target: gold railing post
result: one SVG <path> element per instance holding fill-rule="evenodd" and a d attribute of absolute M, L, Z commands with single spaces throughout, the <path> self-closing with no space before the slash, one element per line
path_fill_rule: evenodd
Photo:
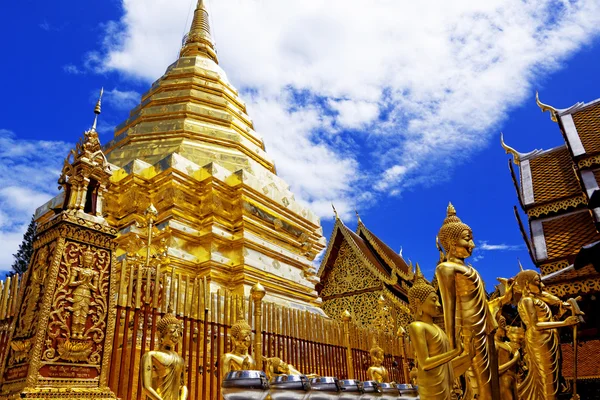
<path fill-rule="evenodd" d="M 263 286 L 258 282 L 251 288 L 251 297 L 253 301 L 254 305 L 254 327 L 255 331 L 254 344 L 254 357 L 257 369 L 262 370 L 262 304 L 262 300 L 265 296 L 266 292 Z"/>
<path fill-rule="evenodd" d="M 354 379 L 355 375 L 354 372 L 354 368 L 352 356 L 352 351 L 350 341 L 350 321 L 352 320 L 352 316 L 348 310 L 345 310 L 342 314 L 343 327 L 344 331 L 345 343 L 347 356 L 346 359 L 347 365 L 348 375 L 347 379 Z"/>
<path fill-rule="evenodd" d="M 410 383 L 408 364 L 407 356 L 406 355 L 405 338 L 407 334 L 405 330 L 401 325 L 398 329 L 397 334 L 399 338 L 400 342 L 400 347 L 402 360 L 404 376 L 405 383 Z"/>

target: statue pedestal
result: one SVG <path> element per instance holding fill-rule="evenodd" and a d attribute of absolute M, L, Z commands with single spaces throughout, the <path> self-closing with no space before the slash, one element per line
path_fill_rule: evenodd
<path fill-rule="evenodd" d="M 41 226 L 34 244 L 34 252 L 28 272 L 24 276 L 22 290 L 17 305 L 17 314 L 11 328 L 10 347 L 2 364 L 0 398 L 51 399 L 117 399 L 107 386 L 113 341 L 116 308 L 115 295 L 116 284 L 113 269 L 116 230 L 108 225 L 102 218 L 85 214 L 81 212 L 71 213 L 63 211 Z"/>

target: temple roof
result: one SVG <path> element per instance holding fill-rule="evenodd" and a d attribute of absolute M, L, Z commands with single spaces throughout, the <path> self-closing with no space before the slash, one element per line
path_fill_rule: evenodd
<path fill-rule="evenodd" d="M 531 177 L 533 188 L 534 204 L 546 203 L 575 196 L 581 194 L 581 188 L 574 170 L 572 160 L 568 150 L 566 146 L 562 146 L 549 151 L 545 152 L 529 160 L 529 165 L 531 172 Z"/>
<path fill-rule="evenodd" d="M 588 154 L 600 152 L 600 101 L 596 101 L 588 105 L 588 106 L 573 113 L 572 116 L 578 134 L 585 150 Z"/>
<path fill-rule="evenodd" d="M 579 343 L 577 362 L 577 375 L 578 379 L 595 379 L 600 378 L 600 363 L 598 363 L 597 359 L 600 352 L 600 340 L 591 340 Z M 573 361 L 574 357 L 572 344 L 561 344 L 562 356 L 562 375 L 568 379 L 573 379 Z"/>
<path fill-rule="evenodd" d="M 600 240 L 600 235 L 597 231 L 592 217 L 587 210 L 586 210 L 563 215 L 562 216 L 541 221 L 545 243 L 547 258 L 549 260 L 559 259 L 576 255 L 584 245 Z"/>
<path fill-rule="evenodd" d="M 333 266 L 343 242 L 347 242 L 359 256 L 369 270 L 382 281 L 385 288 L 405 300 L 412 273 L 410 268 L 400 255 L 395 253 L 360 221 L 356 233 L 345 226 L 341 219 L 336 218 L 336 222 L 320 267 L 318 275 L 322 283 Z"/>
<path fill-rule="evenodd" d="M 412 269 L 401 256 L 393 250 L 366 227 L 359 218 L 357 229 L 358 236 L 368 243 L 375 252 L 384 260 L 386 264 L 398 271 L 405 279 L 410 279 L 412 273 Z"/>

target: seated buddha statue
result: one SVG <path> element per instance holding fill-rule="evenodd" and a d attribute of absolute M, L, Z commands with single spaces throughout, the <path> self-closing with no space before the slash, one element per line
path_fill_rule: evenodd
<path fill-rule="evenodd" d="M 257 368 L 254 360 L 248 352 L 248 349 L 251 343 L 252 329 L 246 320 L 240 319 L 232 325 L 230 332 L 230 338 L 233 349 L 230 353 L 226 353 L 221 357 L 222 373 L 223 378 L 231 371 L 248 370 L 253 370 Z"/>
<path fill-rule="evenodd" d="M 386 383 L 390 381 L 388 371 L 386 367 L 382 365 L 384 358 L 384 350 L 379 346 L 375 337 L 373 339 L 373 345 L 370 351 L 371 361 L 372 365 L 368 368 L 367 372 L 367 376 L 369 380 L 375 381 L 379 383 Z"/>
<path fill-rule="evenodd" d="M 157 329 L 159 336 L 160 343 L 159 350 L 148 351 L 143 355 L 140 369 L 141 373 L 142 386 L 145 397 L 154 400 L 186 400 L 188 396 L 188 390 L 183 381 L 183 374 L 185 366 L 184 359 L 173 350 L 182 338 L 183 324 L 172 314 L 168 312 L 157 324 Z"/>
<path fill-rule="evenodd" d="M 451 348 L 446 333 L 432 321 L 441 314 L 441 306 L 435 289 L 422 276 L 419 268 L 416 269 L 414 282 L 408 293 L 409 301 L 414 320 L 408 327 L 409 336 L 415 350 L 417 362 L 417 378 L 419 395 L 421 400 L 450 400 L 454 394 L 454 376 L 462 375 L 470 366 L 471 357 L 470 352 L 463 352 L 462 340 L 457 340 L 455 348 Z M 470 341 L 467 348 L 472 348 Z"/>

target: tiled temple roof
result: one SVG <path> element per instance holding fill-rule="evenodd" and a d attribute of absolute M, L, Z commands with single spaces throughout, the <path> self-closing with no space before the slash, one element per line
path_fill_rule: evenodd
<path fill-rule="evenodd" d="M 547 220 L 542 222 L 543 230 L 546 246 L 548 260 L 562 258 L 574 255 L 585 245 L 600 240 L 600 235 L 597 231 L 593 220 L 588 211 L 582 211 Z"/>
<path fill-rule="evenodd" d="M 533 188 L 534 202 L 535 205 L 564 199 L 581 194 L 581 188 L 578 181 L 568 149 L 564 146 L 551 151 L 545 152 L 536 157 L 532 158 L 529 163 Z"/>

